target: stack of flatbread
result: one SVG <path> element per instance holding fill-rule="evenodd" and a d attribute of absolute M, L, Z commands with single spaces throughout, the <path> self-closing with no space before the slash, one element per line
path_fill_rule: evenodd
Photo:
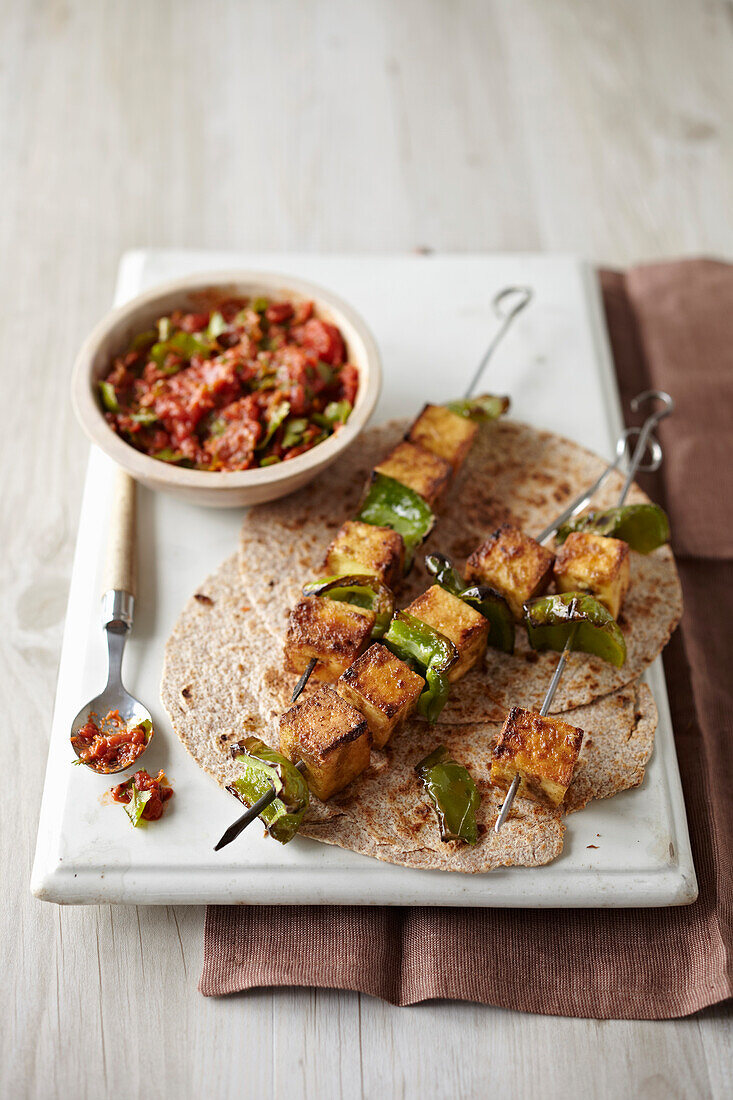
<path fill-rule="evenodd" d="M 681 615 L 681 592 L 672 552 L 666 546 L 645 557 L 632 551 L 631 586 L 619 622 L 627 642 L 627 662 L 619 669 L 585 653 L 572 653 L 551 709 L 586 732 L 575 775 L 560 813 L 519 798 L 499 835 L 491 829 L 504 794 L 488 783 L 491 749 L 510 705 L 539 708 L 559 655 L 532 651 L 520 627 L 514 656 L 489 649 L 484 665 L 453 686 L 451 698 L 434 727 L 415 717 L 382 752 L 374 751 L 369 769 L 325 805 L 313 798 L 300 833 L 397 864 L 476 873 L 507 865 L 540 865 L 557 857 L 563 848 L 564 815 L 641 783 L 653 746 L 657 715 L 651 692 L 639 677 L 665 646 Z M 406 425 L 396 422 L 366 431 L 339 463 L 293 497 L 251 509 L 244 519 L 239 550 L 202 584 L 184 608 L 167 645 L 161 696 L 178 736 L 199 764 L 225 786 L 235 775 L 229 746 L 252 733 L 277 748 L 279 715 L 288 707 L 295 677 L 282 671 L 282 653 L 289 612 L 306 581 L 319 575 L 325 548 L 344 520 L 354 515 L 370 468 L 400 439 Z M 447 554 L 461 571 L 469 555 L 500 522 L 511 521 L 535 536 L 604 469 L 603 460 L 564 438 L 504 420 L 483 427 L 425 547 Z M 441 841 L 436 816 L 414 771 L 415 764 L 441 742 L 470 770 L 482 795 L 479 817 L 480 841 L 475 847 Z M 398 601 L 404 607 L 431 583 L 419 556 Z M 594 507 L 615 505 L 623 482 L 614 473 L 595 497 Z M 629 503 L 648 499 L 634 486 Z"/>

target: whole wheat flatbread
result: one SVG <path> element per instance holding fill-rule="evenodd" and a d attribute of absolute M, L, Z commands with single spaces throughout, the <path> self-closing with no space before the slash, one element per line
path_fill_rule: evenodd
<path fill-rule="evenodd" d="M 374 752 L 369 770 L 326 805 L 313 798 L 301 834 L 391 862 L 415 867 L 476 873 L 507 865 L 539 866 L 557 857 L 562 850 L 564 827 L 560 814 L 519 799 L 505 827 L 499 835 L 490 830 L 502 797 L 488 782 L 489 753 L 501 726 L 487 721 L 438 728 L 416 720 L 402 730 L 385 752 Z M 223 786 L 237 774 L 228 751 L 232 743 L 251 733 L 277 747 L 277 717 L 261 699 L 261 685 L 278 641 L 264 629 L 241 584 L 236 555 L 209 577 L 185 606 L 166 646 L 161 696 L 176 733 L 195 760 Z M 647 686 L 633 685 L 573 712 L 573 722 L 585 729 L 587 734 L 567 801 L 568 812 L 581 808 L 593 797 L 606 797 L 640 783 L 653 745 L 657 713 Z M 479 814 L 481 838 L 475 848 L 440 841 L 435 815 L 415 775 L 413 765 L 441 741 L 470 768 L 483 796 Z"/>
<path fill-rule="evenodd" d="M 239 557 L 242 585 L 248 601 L 276 643 L 259 670 L 258 697 L 273 716 L 287 708 L 295 677 L 282 670 L 282 650 L 289 610 L 299 597 L 303 583 L 318 575 L 327 543 L 344 520 L 355 513 L 369 470 L 403 434 L 406 424 L 400 421 L 366 431 L 348 454 L 297 495 L 251 509 L 242 526 Z M 539 534 L 563 508 L 600 474 L 606 462 L 567 439 L 504 419 L 482 429 L 425 547 L 446 553 L 462 571 L 467 557 L 499 523 L 509 519 L 531 534 Z M 551 710 L 556 713 L 584 705 L 636 680 L 664 647 L 680 618 L 682 606 L 679 581 L 671 550 L 666 546 L 645 557 L 632 551 L 632 583 L 619 621 L 627 643 L 627 663 L 619 669 L 584 653 L 571 654 Z M 484 666 L 470 673 L 451 697 L 439 720 L 442 725 L 502 720 L 510 704 L 539 707 L 558 658 L 554 652 L 537 653 L 529 647 L 524 629 L 518 628 L 516 654 L 509 656 L 489 648 Z M 398 601 L 404 607 L 431 583 L 420 555 Z M 594 505 L 604 507 L 616 504 L 623 479 L 614 473 L 594 499 Z M 649 499 L 634 485 L 627 499 L 632 503 Z"/>

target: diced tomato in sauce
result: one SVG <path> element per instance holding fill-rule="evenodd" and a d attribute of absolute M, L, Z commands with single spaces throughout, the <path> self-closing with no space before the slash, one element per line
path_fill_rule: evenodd
<path fill-rule="evenodd" d="M 144 751 L 152 732 L 147 722 L 128 728 L 117 710 L 112 710 L 100 721 L 98 715 L 92 712 L 85 723 L 71 739 L 72 746 L 80 760 L 99 772 L 107 773 L 117 771 L 127 767 Z"/>
<path fill-rule="evenodd" d="M 162 816 L 166 802 L 173 796 L 173 789 L 167 785 L 167 780 L 164 772 L 160 770 L 157 776 L 153 777 L 145 770 L 140 770 L 135 773 L 131 780 L 126 781 L 113 788 L 110 793 L 114 801 L 128 805 L 131 800 L 130 785 L 133 784 L 138 792 L 150 791 L 150 796 L 141 812 L 141 817 L 146 820 L 157 820 Z"/>
<path fill-rule="evenodd" d="M 242 470 L 292 459 L 341 429 L 356 401 L 360 374 L 348 360 L 345 344 L 338 327 L 314 315 L 313 303 L 236 298 L 224 300 L 208 311 L 175 311 L 158 321 L 157 328 L 134 338 L 129 349 L 114 360 L 99 390 L 109 425 L 134 447 L 154 458 L 198 469 L 216 471 Z"/>

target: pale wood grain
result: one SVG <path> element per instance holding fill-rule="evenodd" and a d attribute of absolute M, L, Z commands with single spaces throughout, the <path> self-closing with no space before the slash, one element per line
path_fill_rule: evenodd
<path fill-rule="evenodd" d="M 103 587 L 103 591 L 114 590 L 122 591 L 136 597 L 136 560 L 137 514 L 136 510 L 137 482 L 122 469 L 117 469 L 115 476 L 108 533 Z"/>
<path fill-rule="evenodd" d="M 605 3 L 459 0 L 280 0 L 276 2 L 139 0 L 126 3 L 4 0 L 0 41 L 0 325 L 4 387 L 0 516 L 4 554 L 0 583 L 6 628 L 0 637 L 4 759 L 14 766 L 0 806 L 3 902 L 0 926 L 0 1096 L 149 1096 L 151 1078 L 166 1096 L 413 1097 L 528 1096 L 647 1097 L 729 1096 L 733 1056 L 729 1009 L 715 1009 L 694 1020 L 656 1024 L 553 1020 L 467 1005 L 430 1005 L 404 1011 L 353 994 L 304 990 L 261 992 L 220 1001 L 201 999 L 195 987 L 202 960 L 202 909 L 57 908 L 34 901 L 27 892 L 86 449 L 67 400 L 70 366 L 82 337 L 110 303 L 118 254 L 127 247 L 153 245 L 326 250 L 563 249 L 619 265 L 670 254 L 709 253 L 733 257 L 733 126 L 733 16 L 723 0 L 609 0 Z"/>

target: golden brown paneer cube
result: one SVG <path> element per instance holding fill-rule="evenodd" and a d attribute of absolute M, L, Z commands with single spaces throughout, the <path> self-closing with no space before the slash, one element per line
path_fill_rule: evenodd
<path fill-rule="evenodd" d="M 329 686 L 324 685 L 304 701 L 290 708 L 280 718 L 280 751 L 294 763 L 303 762 L 305 778 L 311 791 L 320 799 L 326 800 L 346 786 L 369 766 L 372 735 L 364 716 Z"/>
<path fill-rule="evenodd" d="M 425 449 L 410 442 L 405 441 L 400 443 L 375 467 L 375 471 L 396 480 L 411 489 L 423 498 L 433 509 L 437 507 L 451 480 L 452 470 L 450 463 L 443 458 Z"/>
<path fill-rule="evenodd" d="M 458 472 L 466 458 L 478 429 L 478 424 L 466 417 L 461 416 L 442 406 L 427 404 L 412 425 L 405 439 L 450 462 L 454 475 Z"/>
<path fill-rule="evenodd" d="M 404 544 L 402 536 L 392 529 L 349 520 L 344 524 L 328 547 L 324 564 L 325 575 L 368 574 L 378 577 L 392 590 L 398 587 L 404 571 Z"/>
<path fill-rule="evenodd" d="M 414 709 L 425 686 L 425 680 L 383 645 L 373 644 L 341 676 L 334 687 L 337 692 L 364 715 L 372 733 L 374 746 L 382 749 L 395 731 L 399 729 Z"/>
<path fill-rule="evenodd" d="M 438 585 L 433 585 L 407 607 L 406 611 L 448 638 L 455 646 L 458 652 L 458 658 L 448 671 L 448 679 L 452 682 L 458 680 L 483 658 L 487 646 L 490 627 L 489 620 L 468 604 L 453 595 Z"/>
<path fill-rule="evenodd" d="M 469 557 L 466 567 L 466 580 L 492 587 L 506 599 L 516 620 L 521 621 L 523 617 L 523 606 L 526 601 L 543 593 L 551 580 L 554 554 L 514 525 L 504 524 L 486 539 Z"/>
<path fill-rule="evenodd" d="M 558 550 L 554 567 L 555 581 L 559 592 L 578 591 L 589 591 L 606 607 L 613 617 L 617 619 L 630 583 L 630 553 L 628 545 L 622 540 L 587 532 L 572 532 Z"/>
<path fill-rule="evenodd" d="M 321 597 L 302 597 L 291 611 L 284 650 L 286 670 L 301 675 L 311 659 L 315 657 L 317 661 L 312 674 L 318 680 L 335 681 L 368 645 L 375 620 L 374 612 L 343 602 Z"/>
<path fill-rule="evenodd" d="M 562 803 L 573 775 L 584 735 L 583 730 L 554 717 L 542 716 L 534 711 L 513 707 L 507 717 L 492 755 L 490 777 L 492 784 L 507 790 L 518 773 L 521 777 L 517 794 L 556 807 Z"/>

